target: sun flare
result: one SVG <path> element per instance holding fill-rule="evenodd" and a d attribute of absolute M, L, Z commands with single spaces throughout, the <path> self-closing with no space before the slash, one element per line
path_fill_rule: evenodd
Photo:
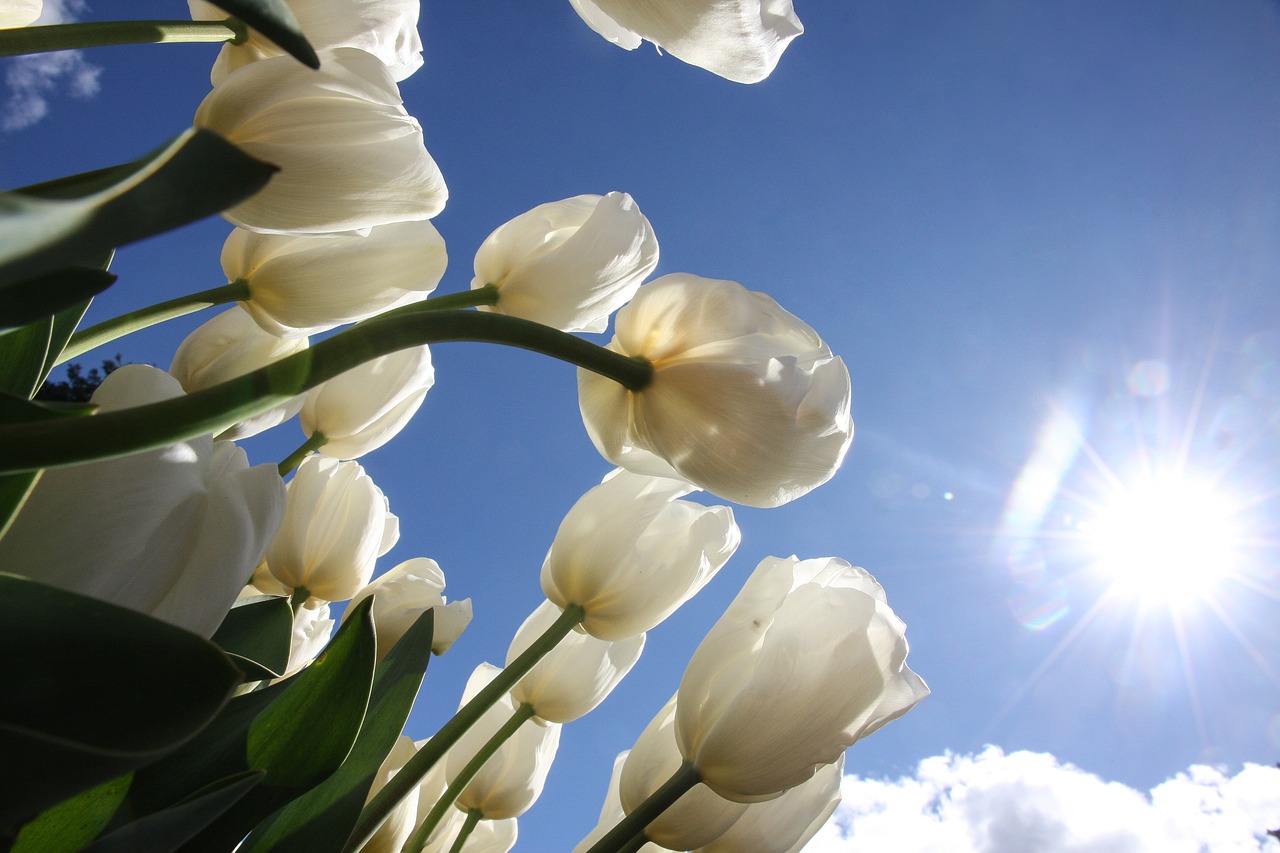
<path fill-rule="evenodd" d="M 1235 570 L 1240 537 L 1233 500 L 1213 485 L 1186 475 L 1144 479 L 1117 490 L 1093 518 L 1080 524 L 1080 532 L 1086 537 L 1096 561 L 1093 566 L 1111 582 L 1114 591 L 1147 599 L 1161 599 L 1173 604 L 1203 598 Z"/>

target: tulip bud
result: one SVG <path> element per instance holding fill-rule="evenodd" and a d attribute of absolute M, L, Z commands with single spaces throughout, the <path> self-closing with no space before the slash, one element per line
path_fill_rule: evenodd
<path fill-rule="evenodd" d="M 515 817 L 525 812 L 540 795 L 558 747 L 561 725 L 531 719 L 525 721 L 516 731 L 486 762 L 479 772 L 465 787 L 455 804 L 462 811 L 479 810 L 486 819 L 503 819 Z M 512 716 L 517 707 L 510 694 L 503 694 L 452 747 L 446 757 L 446 774 L 451 784 L 469 762 Z M 459 707 L 463 706 L 502 671 L 490 664 L 481 664 L 474 671 L 467 684 Z"/>
<path fill-rule="evenodd" d="M 725 798 L 745 803 L 769 799 L 808 780 L 820 766 L 834 763 L 852 743 L 908 711 L 929 692 L 923 681 L 906 666 L 905 625 L 888 606 L 882 588 L 869 573 L 837 558 L 810 559 L 766 557 L 695 651 L 680 683 L 676 713 L 676 734 L 682 755 L 698 772 L 704 783 Z"/>
<path fill-rule="evenodd" d="M 398 538 L 398 520 L 389 510 L 385 496 L 359 464 L 312 456 L 303 461 L 288 488 L 288 498 L 280 531 L 267 550 L 266 561 L 272 575 L 289 589 L 305 589 L 310 595 L 325 601 L 347 601 L 369 582 L 376 558 L 389 551 Z"/>
<path fill-rule="evenodd" d="M 829 819 L 841 801 L 840 789 L 845 761 L 843 753 L 835 763 L 821 767 L 811 778 L 774 799 L 747 805 L 746 810 L 729 829 L 715 840 L 699 848 L 695 853 L 799 853 Z"/>
<path fill-rule="evenodd" d="M 535 321 L 566 331 L 604 332 L 610 314 L 626 303 L 658 263 L 658 245 L 652 227 L 628 194 L 612 192 L 605 196 L 584 195 L 540 205 L 504 224 L 487 237 L 476 254 L 472 289 L 492 284 L 498 288 L 498 304 L 481 308 Z"/>
<path fill-rule="evenodd" d="M 316 50 L 340 47 L 358 48 L 373 55 L 386 66 L 395 81 L 405 80 L 422 66 L 422 44 L 417 31 L 420 0 L 286 0 L 286 5 L 295 16 L 300 28 Z M 250 28 L 246 41 L 236 44 L 224 44 L 211 71 L 211 80 L 216 85 L 234 70 L 253 61 L 282 54 L 280 48 Z M 204 0 L 187 0 L 193 20 L 223 20 L 228 13 Z"/>
<path fill-rule="evenodd" d="M 600 704 L 637 662 L 645 644 L 645 633 L 616 642 L 601 640 L 584 633 L 571 632 L 537 663 L 511 690 L 515 703 L 527 703 L 533 707 L 538 718 L 556 723 L 567 723 L 584 715 Z M 551 627 L 562 611 L 550 601 L 544 601 L 521 625 L 511 643 L 507 655 L 507 666 Z"/>
<path fill-rule="evenodd" d="M 690 850 L 709 843 L 725 832 L 746 811 L 746 804 L 728 801 L 717 795 L 704 784 L 697 784 L 683 795 L 645 828 L 645 835 L 654 842 L 669 849 Z M 683 762 L 674 734 L 677 699 L 673 697 L 659 712 L 640 735 L 622 767 L 619 788 L 620 801 L 626 814 L 630 814 L 676 772 Z"/>
<path fill-rule="evenodd" d="M 426 298 L 435 289 L 448 263 L 444 241 L 430 221 L 421 220 L 374 226 L 365 233 L 288 236 L 258 233 L 241 228 L 234 229 L 222 247 L 221 266 L 228 280 L 245 282 L 249 290 L 249 299 L 241 304 L 264 330 L 283 338 L 314 334 Z"/>
<path fill-rule="evenodd" d="M 147 613 L 208 638 L 222 621 L 282 522 L 285 504 L 284 486 L 273 464 L 249 467 L 245 452 L 231 443 L 202 436 L 161 449 L 44 472 L 8 532 L 0 541 L 0 565 L 38 581 Z M 91 399 L 103 411 L 115 411 L 178 397 L 183 393 L 176 379 L 147 365 L 125 365 L 107 376 Z"/>
<path fill-rule="evenodd" d="M 281 167 L 264 189 L 222 214 L 235 225 L 269 233 L 320 233 L 362 229 L 393 222 L 431 218 L 442 210 L 448 194 L 438 168 L 424 147 L 421 126 L 405 110 L 393 78 L 376 58 L 360 50 L 340 48 L 322 53 L 322 69 L 313 71 L 286 55 L 250 63 L 230 74 L 208 94 L 195 113 L 194 126 L 217 132 L 253 156 Z"/>
<path fill-rule="evenodd" d="M 742 83 L 760 82 L 771 73 L 791 40 L 803 32 L 803 26 L 795 14 L 790 0 L 643 0 L 571 0 L 573 7 L 590 27 L 609 41 L 629 50 L 637 48 L 645 40 L 687 63 L 703 68 L 729 80 Z"/>
<path fill-rule="evenodd" d="M 326 439 L 318 452 L 334 458 L 354 459 L 380 447 L 399 433 L 418 409 L 434 381 L 434 372 L 428 347 L 424 345 L 401 350 L 365 362 L 311 389 L 306 395 L 300 417 L 302 429 L 309 437 L 318 432 Z"/>
<path fill-rule="evenodd" d="M 196 329 L 178 346 L 168 372 L 178 380 L 188 394 L 237 377 L 307 349 L 309 340 L 305 337 L 285 340 L 263 331 L 243 309 L 234 307 L 216 316 Z M 286 403 L 242 421 L 221 433 L 218 438 L 236 440 L 255 435 L 279 424 L 296 415 L 303 405 L 303 396 L 299 395 Z"/>
<path fill-rule="evenodd" d="M 442 594 L 445 584 L 445 576 L 436 561 L 425 558 L 414 558 L 401 563 L 369 583 L 353 597 L 342 618 L 358 603 L 371 595 L 375 595 L 372 614 L 376 630 L 379 660 L 386 656 L 422 613 L 429 609 L 435 610 L 432 653 L 443 654 L 455 641 L 472 619 L 471 599 L 446 604 Z"/>
<path fill-rule="evenodd" d="M 812 329 L 764 294 L 752 293 L 736 283 L 673 273 L 642 286 L 631 303 L 618 312 L 610 351 L 647 360 L 654 368 L 651 383 L 636 392 L 586 369 L 579 369 L 580 408 L 588 431 L 597 448 L 609 461 L 639 473 L 680 477 L 719 496 L 750 506 L 771 507 L 791 501 L 830 479 L 842 461 L 852 436 L 849 371 Z"/>
<path fill-rule="evenodd" d="M 647 477 L 618 469 L 579 499 L 564 518 L 542 567 L 541 582 L 545 596 L 561 608 L 575 603 L 586 610 L 581 627 L 599 640 L 622 640 L 649 631 L 700 590 L 728 560 L 740 543 L 740 532 L 728 507 L 709 507 L 675 499 L 694 490 L 688 484 L 674 480 Z"/>

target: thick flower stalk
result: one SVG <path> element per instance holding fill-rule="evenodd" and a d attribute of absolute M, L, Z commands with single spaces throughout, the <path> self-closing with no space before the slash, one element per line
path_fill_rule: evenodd
<path fill-rule="evenodd" d="M 359 464 L 312 456 L 302 463 L 289 486 L 283 524 L 266 553 L 266 563 L 272 575 L 289 589 L 327 601 L 347 601 L 369 582 L 377 558 L 388 551 L 398 539 L 398 518 L 390 512 L 385 496 Z"/>
<path fill-rule="evenodd" d="M 573 7 L 589 26 L 609 41 L 629 50 L 638 47 L 644 39 L 690 64 L 703 68 L 729 80 L 742 83 L 759 82 L 772 73 L 784 50 L 804 30 L 793 9 L 791 0 L 571 0 Z"/>
<path fill-rule="evenodd" d="M 542 567 L 541 580 L 544 595 L 557 606 L 578 605 L 586 611 L 581 625 L 586 632 L 602 640 L 622 640 L 649 631 L 700 590 L 728 560 L 740 543 L 740 532 L 728 507 L 708 507 L 676 499 L 694 490 L 687 483 L 616 470 L 576 502 L 562 521 Z"/>
<path fill-rule="evenodd" d="M 241 228 L 233 229 L 221 251 L 221 266 L 228 280 L 243 282 L 250 296 L 241 304 L 264 330 L 280 337 L 295 337 L 313 334 L 367 318 L 396 307 L 425 299 L 438 285 L 447 265 L 445 243 L 436 228 L 427 219 L 374 226 L 368 232 L 319 236 L 263 234 Z"/>
<path fill-rule="evenodd" d="M 318 386 L 307 393 L 300 414 L 300 423 L 304 432 L 322 454 L 339 459 L 355 459 L 380 447 L 399 433 L 417 411 L 434 382 L 434 371 L 428 347 L 420 346 L 401 350 L 366 362 Z"/>
<path fill-rule="evenodd" d="M 265 189 L 223 213 L 235 225 L 268 233 L 317 233 L 356 230 L 399 221 L 430 219 L 442 210 L 448 194 L 439 170 L 424 146 L 421 125 L 405 111 L 394 80 L 377 58 L 354 48 L 339 48 L 322 54 L 322 70 L 314 71 L 285 56 L 262 59 L 232 73 L 208 94 L 195 113 L 194 126 L 215 131 L 257 158 L 281 167 Z"/>
<path fill-rule="evenodd" d="M 366 597 L 375 596 L 372 611 L 377 636 L 378 658 L 383 659 L 425 610 L 434 610 L 433 654 L 443 654 L 455 642 L 471 621 L 472 615 L 471 598 L 447 603 L 444 596 L 445 576 L 436 561 L 420 557 L 404 561 L 373 580 L 356 594 L 344 614 Z"/>
<path fill-rule="evenodd" d="M 358 48 L 376 57 L 396 81 L 404 80 L 422 66 L 422 43 L 417 31 L 420 0 L 285 0 L 308 40 L 316 49 L 329 49 L 341 47 Z M 280 48 L 251 29 L 246 40 L 240 43 L 224 45 L 213 65 L 211 80 L 216 85 L 230 73 L 251 62 L 281 54 Z M 228 14 L 222 9 L 202 0 L 187 0 L 193 20 L 224 20 Z"/>
<path fill-rule="evenodd" d="M 6 571 L 144 612 L 207 637 L 218 627 L 281 524 L 285 508 L 285 488 L 273 465 L 249 466 L 245 453 L 233 444 L 205 436 L 153 451 L 45 472 L 8 532 L 0 540 L 0 563 Z M 163 371 L 144 365 L 127 365 L 108 375 L 91 400 L 107 412 L 182 396 L 178 381 Z"/>
<path fill-rule="evenodd" d="M 647 635 L 641 634 L 615 642 L 598 639 L 586 633 L 572 632 L 563 639 L 534 666 L 510 691 L 516 704 L 529 704 L 539 719 L 559 723 L 571 722 L 597 707 L 639 660 Z M 545 633 L 560 615 L 560 608 L 545 600 L 522 624 L 510 644 L 507 655 L 508 665 Z"/>
<path fill-rule="evenodd" d="M 178 346 L 168 372 L 177 379 L 188 394 L 242 375 L 306 349 L 309 345 L 306 337 L 282 339 L 263 331 L 243 309 L 232 307 L 198 327 Z M 300 395 L 285 403 L 243 421 L 219 434 L 219 438 L 235 440 L 258 434 L 291 418 L 301 410 L 304 398 Z"/>
<path fill-rule="evenodd" d="M 808 780 L 821 766 L 834 763 L 852 743 L 908 711 L 929 692 L 923 681 L 906 666 L 905 625 L 887 605 L 883 590 L 870 574 L 837 558 L 809 559 L 767 557 L 761 562 L 732 603 L 702 641 L 686 668 L 676 699 L 676 736 L 682 755 L 706 785 L 728 800 L 751 802 L 769 799 Z"/>
<path fill-rule="evenodd" d="M 504 224 L 487 237 L 475 255 L 472 289 L 492 285 L 499 291 L 496 304 L 481 308 L 528 319 L 566 331 L 604 332 L 610 315 L 629 300 L 658 263 L 658 244 L 652 227 L 629 194 L 612 192 L 604 196 L 583 195 L 540 205 Z"/>
<path fill-rule="evenodd" d="M 641 287 L 631 303 L 618 312 L 610 351 L 646 360 L 654 370 L 651 382 L 636 392 L 584 370 L 579 371 L 580 408 L 590 437 L 606 459 L 631 470 L 658 476 L 678 476 L 721 497 L 755 507 L 773 507 L 795 499 L 830 479 L 841 463 L 854 433 L 850 407 L 851 384 L 848 369 L 812 329 L 766 295 L 752 292 L 733 282 L 672 273 Z"/>

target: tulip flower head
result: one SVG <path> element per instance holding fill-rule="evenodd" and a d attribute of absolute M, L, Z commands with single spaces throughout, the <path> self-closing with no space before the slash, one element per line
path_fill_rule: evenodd
<path fill-rule="evenodd" d="M 753 83 L 764 79 L 773 71 L 782 53 L 793 39 L 804 31 L 790 0 L 571 0 L 573 7 L 590 27 L 609 41 L 629 50 L 637 48 L 645 40 L 686 62 L 736 82 Z"/>
<path fill-rule="evenodd" d="M 177 378 L 186 392 L 191 393 L 221 383 L 270 364 L 308 348 L 307 337 L 283 339 L 263 331 L 241 307 L 232 307 L 198 327 L 178 346 L 168 372 Z M 258 434 L 291 418 L 302 409 L 304 397 L 300 395 L 281 405 L 242 421 L 220 434 L 219 438 L 237 440 Z"/>
<path fill-rule="evenodd" d="M 773 507 L 797 498 L 831 478 L 843 460 L 853 434 L 848 369 L 813 330 L 766 295 L 752 292 L 733 282 L 672 273 L 641 287 L 632 302 L 618 312 L 610 351 L 647 360 L 654 370 L 651 382 L 636 392 L 588 370 L 579 369 L 580 410 L 590 437 L 605 458 L 628 469 L 657 476 L 677 476 L 724 498 L 750 506 Z"/>
<path fill-rule="evenodd" d="M 714 576 L 736 550 L 741 534 L 728 507 L 708 507 L 676 499 L 695 490 L 684 481 L 649 477 L 618 469 L 579 499 L 562 521 L 540 573 L 545 596 L 561 608 L 574 603 L 586 609 L 582 627 L 589 634 L 603 640 L 622 640 L 649 631 L 695 594 Z"/>
<path fill-rule="evenodd" d="M 318 50 L 342 47 L 358 48 L 373 55 L 386 66 L 393 79 L 401 82 L 422 66 L 422 43 L 417 31 L 420 0 L 286 0 L 285 4 L 294 15 L 310 44 Z M 251 29 L 244 43 L 223 45 L 209 76 L 215 85 L 236 69 L 251 62 L 283 54 L 274 43 Z M 193 20 L 223 20 L 228 13 L 204 0 L 187 0 Z"/>
<path fill-rule="evenodd" d="M 682 755 L 698 772 L 703 782 L 725 798 L 740 802 L 767 800 L 808 780 L 818 768 L 835 762 L 852 743 L 906 712 L 930 692 L 922 680 L 906 666 L 905 626 L 888 606 L 882 588 L 869 573 L 837 558 L 810 559 L 766 557 L 695 651 L 681 681 L 676 705 L 676 735 Z"/>
<path fill-rule="evenodd" d="M 475 256 L 475 275 L 471 288 L 493 285 L 498 288 L 498 304 L 481 308 L 540 322 L 565 331 L 604 332 L 610 315 L 631 299 L 639 285 L 657 267 L 658 245 L 652 228 L 631 197 L 624 193 L 612 192 L 604 196 L 582 195 L 538 206 L 497 228 L 483 243 Z"/>
<path fill-rule="evenodd" d="M 821 767 L 811 778 L 774 799 L 750 804 L 734 824 L 715 840 L 699 848 L 695 853 L 799 853 L 829 819 L 841 801 L 840 789 L 845 761 L 843 753 L 835 763 Z"/>
<path fill-rule="evenodd" d="M 245 282 L 250 298 L 241 304 L 258 324 L 271 335 L 290 338 L 314 334 L 340 325 L 362 320 L 389 309 L 425 299 L 436 287 L 446 268 L 447 256 L 443 239 L 430 221 L 418 220 L 374 226 L 365 233 L 291 236 L 259 233 L 241 228 L 234 229 L 222 247 L 221 266 L 228 280 Z"/>
<path fill-rule="evenodd" d="M 0 541 L 0 565 L 41 582 L 141 611 L 206 637 L 212 635 L 243 588 L 281 524 L 285 508 L 285 489 L 274 464 L 249 467 L 245 452 L 231 443 L 203 436 L 156 450 L 44 472 L 7 534 Z M 107 376 L 91 398 L 103 411 L 120 410 L 182 396 L 178 381 L 163 371 L 146 365 L 125 365 Z"/>
<path fill-rule="evenodd" d="M 444 573 L 434 560 L 419 557 L 404 561 L 373 580 L 354 596 L 343 617 L 358 603 L 369 596 L 374 596 L 372 614 L 376 630 L 379 660 L 383 658 L 426 610 L 434 610 L 432 650 L 435 655 L 444 654 L 472 620 L 472 607 L 470 599 L 446 603 L 443 593 L 445 582 Z"/>
<path fill-rule="evenodd" d="M 429 219 L 441 211 L 448 195 L 440 171 L 424 147 L 422 128 L 405 110 L 394 80 L 376 57 L 351 47 L 323 52 L 321 70 L 308 69 L 289 56 L 277 56 L 250 63 L 227 76 L 205 98 L 195 113 L 194 126 L 214 131 L 257 158 L 281 167 L 266 188 L 222 214 L 235 225 L 267 233 L 290 234 L 350 231 L 399 221 Z"/>
<path fill-rule="evenodd" d="M 7 2 L 0 10 L 0 29 L 23 27 L 35 23 L 43 11 L 43 0 L 13 0 L 13 2 Z"/>

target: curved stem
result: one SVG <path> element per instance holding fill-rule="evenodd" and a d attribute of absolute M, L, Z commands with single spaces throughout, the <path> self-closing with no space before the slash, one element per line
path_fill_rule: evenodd
<path fill-rule="evenodd" d="M 247 39 L 247 29 L 243 23 L 231 19 L 222 21 L 163 20 L 147 21 L 118 21 L 73 23 L 17 28 L 0 30 L 0 57 L 62 50 L 128 44 L 165 43 L 239 43 Z"/>
<path fill-rule="evenodd" d="M 464 789 L 505 742 L 510 739 L 523 724 L 534 716 L 534 707 L 528 703 L 522 703 L 512 715 L 477 752 L 448 786 L 445 792 L 429 812 L 404 848 L 404 853 L 419 853 L 423 848 L 449 808 L 453 806 Z"/>
<path fill-rule="evenodd" d="M 370 320 L 380 319 L 431 310 L 459 309 L 472 307 L 496 305 L 498 300 L 498 288 L 490 284 L 471 290 L 433 296 L 421 301 L 387 311 Z"/>
<path fill-rule="evenodd" d="M 468 813 L 465 821 L 451 847 L 449 853 L 461 853 L 464 849 L 467 840 L 482 818 L 482 813 L 477 809 L 472 809 Z"/>
<path fill-rule="evenodd" d="M 278 472 L 282 478 L 299 466 L 308 454 L 326 444 L 328 439 L 322 432 L 316 431 L 294 451 L 278 464 Z"/>
<path fill-rule="evenodd" d="M 236 423 L 275 406 L 366 361 L 401 349 L 437 342 L 466 340 L 501 343 L 547 354 L 608 377 L 635 391 L 646 387 L 654 372 L 648 361 L 626 357 L 585 340 L 530 321 L 487 312 L 422 310 L 414 313 L 366 321 L 298 353 L 234 379 L 182 397 L 85 417 L 0 425 L 0 473 L 65 466 L 158 448 L 205 434 L 217 434 Z"/>
<path fill-rule="evenodd" d="M 440 759 L 498 698 L 505 694 L 575 627 L 583 620 L 586 611 L 579 605 L 568 605 L 550 627 L 467 703 L 434 735 L 423 746 L 366 806 L 343 852 L 359 851 L 399 802 L 412 793 Z"/>
<path fill-rule="evenodd" d="M 212 306 L 237 301 L 247 300 L 250 294 L 248 283 L 241 278 L 225 285 L 155 304 L 100 323 L 78 332 L 71 337 L 55 364 L 61 364 L 95 348 L 125 335 L 177 317 L 183 316 Z"/>
<path fill-rule="evenodd" d="M 667 781 L 592 846 L 586 853 L 612 853 L 633 849 L 632 844 L 637 835 L 642 836 L 644 830 L 655 818 L 672 805 L 685 793 L 701 781 L 698 771 L 686 761 Z"/>

